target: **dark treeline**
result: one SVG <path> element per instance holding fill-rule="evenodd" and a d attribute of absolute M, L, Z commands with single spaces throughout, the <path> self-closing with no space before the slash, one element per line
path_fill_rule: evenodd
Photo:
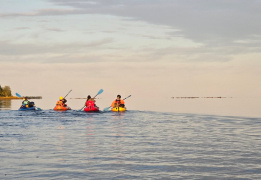
<path fill-rule="evenodd" d="M 10 86 L 5 86 L 2 88 L 0 84 L 0 97 L 8 97 L 12 96 L 11 90 Z"/>

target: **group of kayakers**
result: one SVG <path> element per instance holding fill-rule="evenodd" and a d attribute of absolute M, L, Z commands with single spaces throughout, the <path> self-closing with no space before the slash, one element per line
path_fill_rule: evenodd
<path fill-rule="evenodd" d="M 83 108 L 82 109 L 84 108 L 84 111 L 89 112 L 99 111 L 99 107 L 96 104 L 96 100 L 89 95 L 88 95 L 85 103 Z M 116 107 L 116 111 L 123 111 L 123 107 L 125 110 L 125 104 L 124 100 L 121 99 L 121 95 L 117 95 L 117 97 L 112 103 L 110 107 L 110 108 L 115 109 Z M 53 109 L 58 110 L 68 110 L 69 108 L 66 103 L 68 101 L 65 98 L 61 97 L 60 98 L 58 102 L 57 100 L 56 107 Z"/>
<path fill-rule="evenodd" d="M 99 107 L 96 105 L 96 101 L 95 98 L 97 95 L 94 97 L 93 98 L 89 95 L 88 95 L 85 103 L 83 108 L 81 110 L 84 108 L 84 111 L 88 112 L 92 112 L 99 111 Z M 112 103 L 110 107 L 106 108 L 107 110 L 111 108 L 113 112 L 114 111 L 125 111 L 126 109 L 124 100 L 121 99 L 121 95 L 117 95 L 117 97 Z M 67 106 L 65 97 L 63 97 L 61 96 L 57 102 L 55 107 L 54 110 L 59 111 L 63 111 L 70 110 L 71 108 Z M 32 107 L 34 107 L 34 103 L 29 101 L 27 97 L 26 96 L 23 100 L 22 105 L 20 108 L 24 109 Z M 129 95 L 128 97 L 130 97 Z"/>

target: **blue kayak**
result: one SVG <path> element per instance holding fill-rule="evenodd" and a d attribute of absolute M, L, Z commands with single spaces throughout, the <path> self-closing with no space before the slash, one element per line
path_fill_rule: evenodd
<path fill-rule="evenodd" d="M 34 107 L 26 107 L 22 106 L 18 109 L 21 111 L 27 111 L 30 110 L 28 111 L 33 110 L 42 110 L 40 108 Z"/>

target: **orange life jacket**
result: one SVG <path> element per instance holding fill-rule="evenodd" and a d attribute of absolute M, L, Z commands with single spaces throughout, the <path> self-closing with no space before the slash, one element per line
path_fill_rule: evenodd
<path fill-rule="evenodd" d="M 117 99 L 113 101 L 111 105 L 111 107 L 115 107 L 116 104 L 116 107 L 119 107 L 120 104 L 125 104 L 124 100 L 117 100 Z"/>
<path fill-rule="evenodd" d="M 58 100 L 60 101 L 57 101 L 56 105 L 59 106 L 64 106 L 64 104 L 62 100 Z"/>

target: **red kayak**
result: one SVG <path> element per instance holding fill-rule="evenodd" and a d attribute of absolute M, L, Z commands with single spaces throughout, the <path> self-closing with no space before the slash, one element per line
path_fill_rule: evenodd
<path fill-rule="evenodd" d="M 89 107 L 85 107 L 84 110 L 86 112 L 98 112 L 99 111 L 99 107 L 93 106 L 87 106 Z"/>
<path fill-rule="evenodd" d="M 66 107 L 62 106 L 58 106 L 58 105 L 54 107 L 54 110 L 57 111 L 64 111 L 71 110 L 71 108 L 67 106 Z"/>

